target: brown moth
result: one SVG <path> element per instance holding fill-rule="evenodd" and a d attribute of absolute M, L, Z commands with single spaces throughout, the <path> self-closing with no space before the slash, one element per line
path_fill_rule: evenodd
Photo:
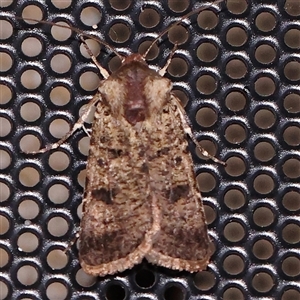
<path fill-rule="evenodd" d="M 97 106 L 93 122 L 87 167 L 86 184 L 83 202 L 83 212 L 79 237 L 79 260 L 84 272 L 97 276 L 103 276 L 126 270 L 141 262 L 145 258 L 151 263 L 173 269 L 194 272 L 205 269 L 213 252 L 213 245 L 209 238 L 200 194 L 193 169 L 193 162 L 188 149 L 187 134 L 191 138 L 204 155 L 220 163 L 216 158 L 210 156 L 198 143 L 193 135 L 180 102 L 172 92 L 172 82 L 163 76 L 172 57 L 159 73 L 150 68 L 145 61 L 148 50 L 144 55 L 132 54 L 124 58 L 120 54 L 116 53 L 122 60 L 122 66 L 111 75 L 99 65 L 82 38 L 84 44 L 105 79 L 99 85 L 98 92 L 89 104 L 89 108 L 64 138 L 51 146 L 36 152 L 41 153 L 58 147 L 75 131 L 82 127 L 85 119 L 92 107 Z M 173 27 L 182 21 L 205 7 L 184 16 Z M 153 43 L 150 47 L 171 28 L 169 26 Z M 74 28 L 69 27 L 84 36 L 91 37 Z M 55 25 L 68 28 L 67 26 Z"/>

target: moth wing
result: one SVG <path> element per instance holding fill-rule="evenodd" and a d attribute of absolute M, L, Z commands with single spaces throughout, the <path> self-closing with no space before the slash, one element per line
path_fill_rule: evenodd
<path fill-rule="evenodd" d="M 83 215 L 81 223 L 79 254 L 80 263 L 85 272 L 94 275 L 104 276 L 125 270 L 140 262 L 151 248 L 153 237 L 157 230 L 152 213 L 155 209 L 153 196 L 150 192 L 149 185 L 149 176 L 145 169 L 143 160 L 139 158 L 141 149 L 140 140 L 132 130 L 130 125 L 120 119 L 113 118 L 105 105 L 99 103 L 96 110 L 90 145 L 90 150 L 87 167 L 86 188 L 83 203 Z"/>
<path fill-rule="evenodd" d="M 161 117 L 163 126 L 160 126 L 158 130 L 151 132 L 152 141 L 157 139 L 161 143 L 159 155 L 155 156 L 157 145 L 153 142 L 151 143 L 153 151 L 152 155 L 153 159 L 149 162 L 150 176 L 153 181 L 151 184 L 151 192 L 157 196 L 161 215 L 160 231 L 153 244 L 152 248 L 146 256 L 148 261 L 168 268 L 193 272 L 199 271 L 205 268 L 209 262 L 212 252 L 213 246 L 208 236 L 207 227 L 201 197 L 194 174 L 192 157 L 188 149 L 188 143 L 184 131 L 184 125 L 181 119 L 178 106 L 174 105 L 172 100 L 164 109 Z"/>

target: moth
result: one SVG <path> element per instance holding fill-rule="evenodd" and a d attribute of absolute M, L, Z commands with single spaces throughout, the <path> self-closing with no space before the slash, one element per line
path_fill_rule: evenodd
<path fill-rule="evenodd" d="M 99 64 L 84 42 L 84 36 L 89 36 L 76 29 L 79 33 L 87 50 L 98 67 L 104 79 L 100 84 L 97 93 L 91 101 L 88 108 L 71 130 L 64 138 L 49 147 L 41 149 L 38 154 L 58 147 L 77 130 L 81 128 L 92 107 L 97 106 L 93 121 L 87 166 L 86 185 L 83 200 L 83 211 L 79 236 L 79 260 L 84 272 L 96 276 L 104 276 L 129 269 L 146 258 L 148 262 L 172 269 L 196 272 L 206 268 L 214 248 L 209 238 L 201 197 L 194 174 L 192 158 L 188 148 L 188 137 L 192 140 L 204 155 L 220 163 L 216 158 L 210 156 L 198 143 L 194 137 L 179 99 L 172 92 L 172 81 L 163 77 L 170 62 L 173 51 L 165 67 L 158 72 L 150 68 L 146 62 L 145 58 L 149 50 L 143 55 L 135 53 L 124 57 L 116 53 L 122 60 L 121 68 L 110 74 Z M 152 45 L 163 35 L 170 30 L 171 26 L 159 35 Z M 181 18 L 173 27 L 192 14 L 190 13 Z M 99 42 L 107 46 L 103 41 Z"/>

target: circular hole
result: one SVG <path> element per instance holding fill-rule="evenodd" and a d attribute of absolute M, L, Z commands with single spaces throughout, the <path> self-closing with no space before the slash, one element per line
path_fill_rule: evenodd
<path fill-rule="evenodd" d="M 37 249 L 38 245 L 39 245 L 39 241 L 36 235 L 30 232 L 23 232 L 18 238 L 17 245 L 18 243 L 18 250 L 21 251 L 30 253 Z"/>
<path fill-rule="evenodd" d="M 22 18 L 24 18 L 24 21 L 29 24 L 35 24 L 39 23 L 32 20 L 26 20 L 27 18 L 29 19 L 42 20 L 43 16 L 43 12 L 42 12 L 41 8 L 36 5 L 28 5 L 23 9 L 22 14 Z"/>
<path fill-rule="evenodd" d="M 258 142 L 254 148 L 254 154 L 257 160 L 264 162 L 270 161 L 276 154 L 276 152 L 272 144 L 268 142 Z"/>
<path fill-rule="evenodd" d="M 86 136 L 82 138 L 81 138 L 78 143 L 78 148 L 81 154 L 85 156 L 88 156 L 90 145 L 90 138 Z"/>
<path fill-rule="evenodd" d="M 4 235 L 10 228 L 10 224 L 9 221 L 6 216 L 0 215 L 0 235 Z"/>
<path fill-rule="evenodd" d="M 0 182 L 0 203 L 4 202 L 8 200 L 10 196 L 10 190 L 6 183 L 2 182 Z"/>
<path fill-rule="evenodd" d="M 56 8 L 61 9 L 65 9 L 69 7 L 70 7 L 70 6 L 72 2 L 72 0 L 63 0 L 65 1 L 57 0 L 51 0 L 51 2 Z"/>
<path fill-rule="evenodd" d="M 295 93 L 289 93 L 284 99 L 284 106 L 285 110 L 289 113 L 299 113 L 300 111 L 300 95 Z"/>
<path fill-rule="evenodd" d="M 43 47 L 43 45 L 39 39 L 35 37 L 28 37 L 24 39 L 21 45 L 21 49 L 24 54 L 25 55 L 29 57 L 33 57 L 37 56 L 42 53 L 41 52 Z"/>
<path fill-rule="evenodd" d="M 65 41 L 70 38 L 72 34 L 72 30 L 70 29 L 57 26 L 53 25 L 51 29 L 51 34 L 54 39 L 61 42 Z M 68 23 L 64 22 L 56 22 L 56 24 L 62 26 L 69 27 Z"/>
<path fill-rule="evenodd" d="M 56 237 L 60 237 L 66 234 L 69 229 L 69 225 L 67 221 L 62 217 L 52 217 L 48 222 L 47 227 L 48 231 L 51 235 Z"/>
<path fill-rule="evenodd" d="M 68 299 L 67 297 L 68 295 L 67 284 L 65 285 L 59 282 L 55 282 L 55 281 L 49 284 L 46 290 L 46 295 L 48 299 Z"/>
<path fill-rule="evenodd" d="M 225 104 L 228 109 L 234 112 L 237 112 L 242 110 L 245 109 L 245 106 L 247 102 L 247 100 L 244 94 L 238 91 L 232 91 L 226 96 L 225 100 Z"/>
<path fill-rule="evenodd" d="M 87 7 L 86 7 L 81 11 L 80 18 L 81 22 L 87 26 L 92 26 L 99 23 L 101 20 L 102 15 L 100 11 L 96 8 L 91 6 Z"/>
<path fill-rule="evenodd" d="M 185 107 L 187 104 L 189 100 L 189 99 L 186 93 L 180 90 L 173 89 L 172 92 L 175 96 L 176 97 L 178 98 L 182 106 Z"/>
<path fill-rule="evenodd" d="M 12 68 L 13 61 L 11 57 L 8 53 L 4 52 L 0 52 L 0 72 L 5 72 Z"/>
<path fill-rule="evenodd" d="M 218 22 L 219 22 L 218 17 L 213 11 L 207 10 L 203 10 L 205 11 L 201 11 L 198 16 L 197 19 L 198 26 L 204 30 L 211 30 L 217 26 Z"/>
<path fill-rule="evenodd" d="M 55 54 L 52 58 L 50 62 L 51 69 L 55 72 L 59 74 L 63 74 L 69 71 L 72 65 L 71 62 L 70 58 L 67 55 L 63 54 Z"/>
<path fill-rule="evenodd" d="M 226 34 L 226 40 L 231 46 L 238 47 L 242 46 L 247 42 L 248 36 L 248 35 L 244 28 L 238 27 L 236 26 L 229 29 Z"/>
<path fill-rule="evenodd" d="M 219 52 L 219 48 L 214 45 L 213 43 L 208 42 L 204 42 L 200 44 L 197 49 L 197 56 L 201 61 L 206 62 L 211 62 L 217 58 Z"/>
<path fill-rule="evenodd" d="M 282 237 L 284 240 L 285 241 L 290 244 L 295 244 L 299 243 L 300 239 L 300 229 L 299 225 L 291 223 L 284 226 L 284 227 L 282 231 Z"/>
<path fill-rule="evenodd" d="M 33 102 L 27 102 L 23 104 L 22 104 L 20 112 L 22 119 L 28 122 L 33 122 L 37 120 L 41 117 L 41 110 L 38 104 L 37 104 Z"/>
<path fill-rule="evenodd" d="M 204 205 L 205 216 L 206 222 L 208 225 L 213 223 L 216 220 L 217 216 L 216 212 L 214 208 L 208 205 Z"/>
<path fill-rule="evenodd" d="M 231 222 L 225 225 L 224 232 L 223 232 L 225 239 L 226 239 L 230 242 L 238 242 L 242 240 L 245 236 L 245 230 L 243 226 L 239 223 L 235 221 L 232 220 Z"/>
<path fill-rule="evenodd" d="M 164 295 L 164 299 L 167 300 L 183 300 L 184 298 L 184 294 L 181 288 L 177 286 L 170 286 L 165 290 Z"/>
<path fill-rule="evenodd" d="M 196 87 L 199 92 L 205 95 L 209 95 L 215 92 L 217 88 L 218 85 L 216 80 L 213 76 L 206 74 L 205 75 L 201 75 L 197 80 L 196 83 Z"/>
<path fill-rule="evenodd" d="M 5 85 L 0 83 L 0 96 L 1 94 L 0 101 L 0 105 L 2 105 L 6 104 L 10 101 L 12 100 L 12 91 L 9 87 Z M 0 23 L 0 29 L 1 27 L 1 21 Z"/>
<path fill-rule="evenodd" d="M 13 27 L 12 27 L 11 23 L 5 20 L 0 20 L 0 29 L 1 27 L 0 36 L 0 40 L 4 40 L 7 39 L 12 36 L 13 31 Z M 0 6 L 1 4 L 3 2 L 0 2 Z"/>
<path fill-rule="evenodd" d="M 197 181 L 201 192 L 209 192 L 213 190 L 216 186 L 216 180 L 214 176 L 211 173 L 205 172 L 201 173 L 197 176 Z"/>
<path fill-rule="evenodd" d="M 300 128 L 296 126 L 290 126 L 286 128 L 283 133 L 284 140 L 288 145 L 293 146 L 299 146 L 300 142 Z"/>
<path fill-rule="evenodd" d="M 67 133 L 70 131 L 70 127 L 68 122 L 63 119 L 57 118 L 58 119 L 54 119 L 50 124 L 49 129 L 50 134 L 54 137 L 58 139 L 61 139 Z"/>
<path fill-rule="evenodd" d="M 239 158 L 241 157 L 232 156 L 226 160 L 226 165 L 225 169 L 226 173 L 230 175 L 231 176 L 236 177 L 240 176 L 245 173 L 246 169 L 246 165 L 243 159 Z"/>
<path fill-rule="evenodd" d="M 231 275 L 237 275 L 241 273 L 245 268 L 245 264 L 244 259 L 240 257 L 241 256 L 235 254 L 231 254 L 226 257 L 223 262 L 223 267 L 224 271 Z"/>
<path fill-rule="evenodd" d="M 65 203 L 68 199 L 70 195 L 69 189 L 67 188 L 62 184 L 54 184 L 49 188 L 48 193 L 49 200 L 55 204 L 60 204 Z"/>
<path fill-rule="evenodd" d="M 66 87 L 62 86 L 55 86 L 57 87 L 53 87 L 50 92 L 50 99 L 52 103 L 58 106 L 63 106 L 69 103 L 71 99 L 71 94 L 69 90 Z"/>
<path fill-rule="evenodd" d="M 256 50 L 255 51 L 255 57 L 257 61 L 263 64 L 267 64 L 271 63 L 275 60 L 276 56 L 276 50 L 271 46 L 267 44 L 263 44 L 259 46 L 258 46 Z"/>
<path fill-rule="evenodd" d="M 189 34 L 188 30 L 183 26 L 181 25 L 177 25 L 170 29 L 170 30 L 168 33 L 168 38 L 170 42 L 174 44 L 181 45 L 183 44 L 188 40 Z"/>
<path fill-rule="evenodd" d="M 11 122 L 5 117 L 0 117 L 0 125 L 1 123 L 0 130 L 0 137 L 4 137 L 8 135 L 11 131 L 12 129 Z"/>
<path fill-rule="evenodd" d="M 183 12 L 187 9 L 189 5 L 189 1 L 187 0 L 173 1 L 175 0 L 168 0 L 168 7 L 173 11 L 177 13 L 179 13 Z"/>
<path fill-rule="evenodd" d="M 246 202 L 245 196 L 244 193 L 237 189 L 232 188 L 225 193 L 224 198 L 224 202 L 226 206 L 232 210 L 236 210 L 244 206 Z"/>
<path fill-rule="evenodd" d="M 254 121 L 257 126 L 262 129 L 268 129 L 272 127 L 275 123 L 276 121 L 276 117 L 273 112 L 268 109 L 261 109 L 256 112 L 254 117 Z"/>
<path fill-rule="evenodd" d="M 116 10 L 120 11 L 125 10 L 131 5 L 132 1 L 130 0 L 109 0 L 110 5 Z"/>
<path fill-rule="evenodd" d="M 265 239 L 261 239 L 257 241 L 256 241 L 253 246 L 252 251 L 255 257 L 261 260 L 267 260 L 273 256 L 274 252 L 274 248 L 271 242 Z"/>
<path fill-rule="evenodd" d="M 282 263 L 282 270 L 287 276 L 294 277 L 298 276 L 300 273 L 300 262 L 299 257 L 293 256 L 289 256 L 284 259 Z"/>
<path fill-rule="evenodd" d="M 98 41 L 91 39 L 85 39 L 85 43 L 89 46 L 88 47 L 95 57 L 97 57 L 100 53 L 101 49 L 101 45 L 98 42 Z M 83 56 L 88 59 L 91 59 L 91 57 L 89 53 L 87 51 L 83 43 L 81 43 L 80 46 L 80 51 L 82 55 Z"/>
<path fill-rule="evenodd" d="M 146 8 L 142 10 L 139 16 L 139 22 L 143 27 L 148 28 L 152 28 L 158 25 L 160 21 L 160 16 L 158 12 L 154 9 L 150 8 Z"/>
<path fill-rule="evenodd" d="M 275 284 L 272 277 L 267 273 L 265 272 L 259 272 L 253 276 L 252 281 L 252 285 L 255 290 L 261 293 L 266 293 L 270 291 L 274 285 Z"/>
<path fill-rule="evenodd" d="M 76 282 L 82 286 L 83 287 L 90 287 L 94 285 L 97 281 L 97 277 L 92 276 L 87 274 L 82 270 L 84 269 L 80 269 L 76 274 Z"/>
<path fill-rule="evenodd" d="M 39 183 L 40 181 L 40 175 L 38 171 L 33 167 L 25 167 L 19 171 L 19 180 L 22 185 L 26 187 L 33 187 Z"/>
<path fill-rule="evenodd" d="M 68 155 L 65 153 L 61 151 L 56 151 L 52 153 L 51 153 L 49 157 L 49 166 L 54 170 L 60 172 L 58 171 L 62 171 L 68 168 L 70 164 L 70 160 Z"/>
<path fill-rule="evenodd" d="M 28 153 L 36 151 L 40 149 L 41 148 L 41 144 L 39 140 L 36 136 L 30 134 L 26 134 L 28 135 L 23 136 L 20 141 L 20 148 L 22 152 Z"/>
<path fill-rule="evenodd" d="M 156 44 L 152 46 L 146 57 L 146 60 L 149 61 L 153 60 L 158 57 L 159 52 L 159 48 Z M 144 41 L 139 45 L 138 52 L 139 53 L 142 55 L 147 51 L 150 46 L 152 42 L 150 41 Z"/>
<path fill-rule="evenodd" d="M 18 208 L 18 212 L 23 219 L 27 220 L 31 220 L 37 217 L 40 211 L 38 204 L 35 201 L 31 200 L 25 200 L 20 203 Z"/>
<path fill-rule="evenodd" d="M 36 269 L 32 266 L 28 265 L 24 265 L 20 267 L 17 272 L 17 278 L 19 282 L 23 285 L 28 286 L 35 284 L 38 280 L 38 273 Z"/>
<path fill-rule="evenodd" d="M 296 191 L 288 191 L 283 197 L 282 203 L 284 207 L 288 210 L 292 212 L 293 211 L 298 211 L 300 208 L 300 193 Z"/>
<path fill-rule="evenodd" d="M 121 299 L 125 299 L 126 294 L 124 289 L 121 285 L 114 283 L 107 288 L 106 295 L 107 300 Z"/>
<path fill-rule="evenodd" d="M 300 65 L 299 61 L 290 61 L 285 65 L 284 70 L 284 74 L 287 79 L 291 81 L 299 81 L 300 77 Z"/>
<path fill-rule="evenodd" d="M 181 77 L 185 75 L 188 71 L 188 67 L 187 62 L 183 59 L 178 57 L 174 57 L 176 58 L 173 58 L 167 70 L 170 75 L 176 77 Z"/>
<path fill-rule="evenodd" d="M 295 28 L 293 28 L 289 30 L 284 34 L 284 42 L 286 45 L 287 46 L 292 49 L 299 49 L 300 47 L 300 30 Z"/>
<path fill-rule="evenodd" d="M 201 107 L 197 112 L 196 116 L 196 120 L 198 124 L 204 127 L 210 127 L 214 125 L 217 121 L 217 115 L 215 111 L 215 110 L 210 107 Z"/>
<path fill-rule="evenodd" d="M 87 71 L 80 75 L 79 82 L 80 85 L 82 89 L 83 89 L 86 91 L 94 91 L 99 87 L 100 81 L 100 80 L 96 73 L 95 73 L 91 71 Z"/>
<path fill-rule="evenodd" d="M 0 149 L 0 170 L 6 169 L 11 163 L 11 157 L 10 153 L 5 150 Z"/>
<path fill-rule="evenodd" d="M 287 0 L 283 1 L 285 2 L 284 8 L 287 13 L 288 14 L 292 16 L 296 16 L 295 17 L 300 15 L 300 6 L 298 2 L 293 0 Z"/>
<path fill-rule="evenodd" d="M 260 174 L 256 176 L 253 182 L 253 187 L 257 193 L 263 194 L 264 195 L 269 193 L 273 191 L 275 186 L 273 178 L 270 175 L 266 174 Z"/>
<path fill-rule="evenodd" d="M 7 297 L 9 293 L 9 292 L 8 284 L 7 283 L 0 280 L 0 294 L 3 300 L 4 299 L 8 299 Z"/>
<path fill-rule="evenodd" d="M 139 271 L 138 271 L 135 277 L 135 280 L 138 286 L 142 288 L 149 288 L 153 286 L 155 282 L 155 276 L 152 271 L 147 270 L 143 269 Z"/>
<path fill-rule="evenodd" d="M 112 73 L 119 69 L 122 64 L 122 63 L 119 57 L 115 56 L 116 57 L 111 58 L 108 64 L 108 67 L 111 73 Z"/>
<path fill-rule="evenodd" d="M 242 292 L 239 288 L 235 287 L 230 287 L 225 290 L 223 294 L 223 300 L 244 300 L 246 299 Z"/>
<path fill-rule="evenodd" d="M 243 142 L 246 138 L 247 137 L 247 133 L 244 127 L 245 126 L 243 126 L 239 124 L 229 124 L 225 130 L 225 137 L 227 141 L 233 144 L 239 144 Z"/>
<path fill-rule="evenodd" d="M 270 208 L 262 206 L 263 207 L 259 207 L 253 211 L 253 220 L 256 225 L 260 227 L 265 227 L 269 226 L 274 222 L 275 218 L 274 214 Z"/>
<path fill-rule="evenodd" d="M 266 12 L 260 12 L 262 13 L 258 14 L 255 20 L 255 25 L 259 31 L 266 32 L 272 31 L 275 28 L 276 24 L 276 18 L 272 13 Z"/>
<path fill-rule="evenodd" d="M 7 265 L 9 261 L 9 257 L 8 253 L 5 249 L 1 248 L 0 249 L 0 267 L 2 268 L 6 266 L 7 266 Z M 0 286 L 0 291 L 1 289 L 1 284 Z M 1 297 L 1 292 L 0 295 Z"/>
<path fill-rule="evenodd" d="M 246 76 L 247 72 L 247 65 L 242 60 L 238 59 L 232 59 L 228 61 L 226 65 L 226 69 L 225 71 L 228 76 L 233 79 L 240 79 Z"/>
<path fill-rule="evenodd" d="M 194 283 L 196 287 L 197 288 L 202 291 L 207 291 L 214 287 L 216 283 L 216 279 L 213 273 L 206 271 L 202 271 L 197 273 L 196 274 L 194 277 Z"/>
<path fill-rule="evenodd" d="M 211 155 L 215 156 L 216 154 L 216 147 L 215 143 L 210 140 L 202 139 L 204 140 L 199 141 L 200 146 Z M 196 146 L 196 153 L 199 158 L 206 160 L 208 160 L 208 158 L 202 154 L 202 152 Z"/>
<path fill-rule="evenodd" d="M 109 36 L 112 41 L 116 43 L 123 43 L 127 41 L 128 41 L 129 38 L 131 33 L 130 28 L 126 25 L 122 23 L 113 24 L 109 31 Z"/>
<path fill-rule="evenodd" d="M 299 159 L 290 158 L 292 159 L 287 159 L 284 163 L 282 167 L 284 174 L 288 177 L 292 179 L 295 179 L 299 177 L 300 175 L 300 163 Z"/>
<path fill-rule="evenodd" d="M 78 175 L 77 180 L 79 185 L 84 188 L 85 187 L 86 175 L 86 169 L 82 170 L 81 170 Z"/>
<path fill-rule="evenodd" d="M 227 9 L 234 14 L 237 15 L 241 14 L 245 12 L 248 6 L 248 1 L 246 0 L 237 1 L 233 0 L 227 0 L 226 3 Z"/>
<path fill-rule="evenodd" d="M 52 270 L 58 270 L 62 269 L 67 265 L 68 261 L 68 257 L 65 252 L 59 249 L 54 249 L 49 252 L 47 256 L 47 263 Z"/>
<path fill-rule="evenodd" d="M 258 95 L 266 97 L 266 96 L 270 96 L 275 93 L 276 87 L 274 82 L 271 78 L 267 77 L 263 76 L 265 77 L 258 78 L 255 82 L 254 86 L 255 90 Z"/>
<path fill-rule="evenodd" d="M 21 84 L 27 89 L 28 89 L 32 90 L 37 88 L 41 85 L 42 81 L 42 77 L 38 71 L 32 69 L 28 69 L 23 72 L 21 76 Z"/>
<path fill-rule="evenodd" d="M 286 290 L 285 290 L 282 296 L 281 300 L 298 300 L 300 295 L 300 294 L 299 290 L 298 290 L 291 288 Z"/>

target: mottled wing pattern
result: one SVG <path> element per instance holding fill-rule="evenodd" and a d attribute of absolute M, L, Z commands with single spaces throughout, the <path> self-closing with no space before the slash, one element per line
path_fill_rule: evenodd
<path fill-rule="evenodd" d="M 193 272 L 201 270 L 205 268 L 209 262 L 213 248 L 208 236 L 203 208 L 193 169 L 193 163 L 184 131 L 182 119 L 180 117 L 180 111 L 176 103 L 180 101 L 173 99 L 165 106 L 161 115 L 161 123 L 164 126 L 153 126 L 153 129 L 149 135 L 151 139 L 148 144 L 153 146 L 149 151 L 149 170 L 151 181 L 151 193 L 155 194 L 158 199 L 158 203 L 161 214 L 160 233 L 154 242 L 152 250 L 146 255 L 147 260 L 153 263 L 173 269 L 186 270 Z"/>
<path fill-rule="evenodd" d="M 81 226 L 79 256 L 81 265 L 87 273 L 101 276 L 125 270 L 140 262 L 151 247 L 153 238 L 158 230 L 153 214 L 158 211 L 150 189 L 147 166 L 143 158 L 145 151 L 137 132 L 122 118 L 116 119 L 111 116 L 108 107 L 99 102 L 96 110 L 87 168 L 86 190 L 83 203 L 83 216 Z"/>

